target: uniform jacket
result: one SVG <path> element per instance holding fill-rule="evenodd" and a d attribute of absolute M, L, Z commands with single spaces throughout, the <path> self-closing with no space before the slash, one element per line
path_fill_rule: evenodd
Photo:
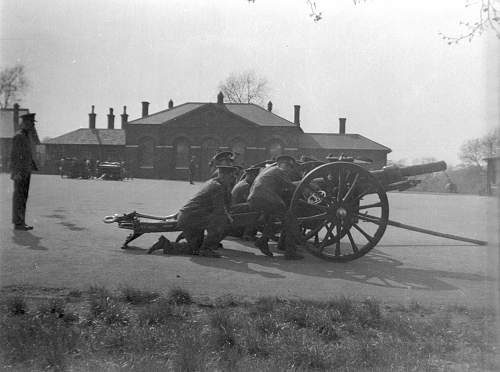
<path fill-rule="evenodd" d="M 226 187 L 220 183 L 217 179 L 210 179 L 205 183 L 195 196 L 188 201 L 187 204 L 180 209 L 180 213 L 204 215 L 203 216 L 214 214 L 225 214 L 226 206 L 226 202 L 228 198 L 227 194 L 229 193 Z"/>
<path fill-rule="evenodd" d="M 273 166 L 266 169 L 259 174 L 254 181 L 250 189 L 248 200 L 257 199 L 257 198 L 269 201 L 271 203 L 283 204 L 283 197 L 287 191 L 295 190 L 295 185 L 291 180 L 290 175 L 285 171 L 276 166 Z"/>
<path fill-rule="evenodd" d="M 232 190 L 231 194 L 232 200 L 232 204 L 246 203 L 250 190 L 251 186 L 246 179 L 242 179 L 236 184 Z"/>
<path fill-rule="evenodd" d="M 13 140 L 11 153 L 10 164 L 11 176 L 16 174 L 27 175 L 33 171 L 37 171 L 38 168 L 33 158 L 32 149 L 32 144 L 29 136 L 27 131 L 21 130 L 14 135 Z"/>

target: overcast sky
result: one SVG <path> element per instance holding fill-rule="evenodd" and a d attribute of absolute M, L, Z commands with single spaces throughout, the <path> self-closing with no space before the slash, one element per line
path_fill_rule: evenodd
<path fill-rule="evenodd" d="M 301 104 L 301 124 L 305 132 L 338 132 L 338 117 L 347 117 L 347 132 L 361 134 L 392 149 L 392 160 L 434 157 L 456 164 L 460 145 L 467 139 L 482 136 L 498 124 L 499 113 L 498 64 L 499 40 L 490 35 L 449 47 L 437 33 L 458 34 L 460 20 L 471 19 L 477 10 L 466 11 L 463 0 L 371 0 L 355 6 L 352 0 L 315 1 L 324 18 L 316 24 L 309 16 L 306 0 L 256 0 L 254 4 L 243 0 L 119 0 L 77 1 L 1 0 L 1 68 L 22 62 L 26 67 L 32 87 L 21 104 L 37 114 L 39 137 L 53 137 L 88 125 L 88 113 L 92 104 L 96 105 L 97 127 L 106 127 L 106 115 L 111 106 L 115 109 L 117 125 L 123 105 L 127 105 L 130 119 L 139 118 L 142 100 L 151 102 L 150 113 L 167 108 L 169 98 L 177 105 L 189 101 L 216 102 L 217 85 L 231 73 L 251 69 L 269 81 L 274 112 L 293 122 L 293 105 Z"/>

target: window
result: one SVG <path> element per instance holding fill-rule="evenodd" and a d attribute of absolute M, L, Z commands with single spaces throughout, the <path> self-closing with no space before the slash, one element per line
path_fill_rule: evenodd
<path fill-rule="evenodd" d="M 189 155 L 190 151 L 190 147 L 188 141 L 185 139 L 181 139 L 176 142 L 175 151 L 175 167 L 178 168 L 187 168 L 189 165 L 190 157 Z"/>
<path fill-rule="evenodd" d="M 144 137 L 139 140 L 138 153 L 138 163 L 140 167 L 153 167 L 154 159 L 154 139 L 150 137 Z"/>

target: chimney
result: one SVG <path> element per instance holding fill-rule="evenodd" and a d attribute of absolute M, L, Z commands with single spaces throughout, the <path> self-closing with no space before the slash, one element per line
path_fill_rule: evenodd
<path fill-rule="evenodd" d="M 111 108 L 109 109 L 108 120 L 108 129 L 114 129 L 114 121 L 115 115 L 113 113 L 113 108 Z"/>
<path fill-rule="evenodd" d="M 142 118 L 144 118 L 148 116 L 148 114 L 149 102 L 145 101 L 143 101 L 142 104 Z"/>
<path fill-rule="evenodd" d="M 128 114 L 126 112 L 126 106 L 123 106 L 123 113 L 121 115 L 121 128 L 125 130 L 128 122 Z"/>
<path fill-rule="evenodd" d="M 171 109 L 174 107 L 174 103 L 172 99 L 170 99 L 168 103 L 168 108 Z"/>
<path fill-rule="evenodd" d="M 346 133 L 346 118 L 339 118 L 339 134 L 341 135 L 345 135 Z"/>
<path fill-rule="evenodd" d="M 269 112 L 271 112 L 273 107 L 273 105 L 271 101 L 269 101 L 267 105 L 267 108 Z"/>
<path fill-rule="evenodd" d="M 220 91 L 218 95 L 217 96 L 217 104 L 223 104 L 224 102 L 224 96 L 222 92 Z"/>
<path fill-rule="evenodd" d="M 294 105 L 294 124 L 298 127 L 300 127 L 300 105 Z"/>
<path fill-rule="evenodd" d="M 93 104 L 91 107 L 91 113 L 89 113 L 89 128 L 91 129 L 95 129 L 96 127 L 96 115 L 94 111 L 95 107 Z"/>
<path fill-rule="evenodd" d="M 16 102 L 13 106 L 13 120 L 14 132 L 17 132 L 19 129 L 19 104 L 17 103 Z"/>

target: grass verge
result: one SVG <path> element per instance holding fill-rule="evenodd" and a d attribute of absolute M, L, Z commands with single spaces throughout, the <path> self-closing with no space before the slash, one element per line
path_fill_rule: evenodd
<path fill-rule="evenodd" d="M 180 288 L 172 289 L 165 297 L 125 286 L 116 295 L 103 287 L 92 287 L 76 295 L 33 300 L 18 294 L 3 298 L 0 316 L 0 370 L 111 371 L 177 370 L 182 371 L 302 371 L 306 370 L 371 371 L 426 371 L 443 370 L 492 371 L 500 369 L 494 312 L 462 306 L 426 307 L 414 302 L 407 306 L 388 306 L 372 298 L 359 301 L 343 297 L 319 302 L 265 297 L 251 303 L 239 301 L 233 298 L 215 299 L 212 307 L 197 303 L 188 292 Z"/>

